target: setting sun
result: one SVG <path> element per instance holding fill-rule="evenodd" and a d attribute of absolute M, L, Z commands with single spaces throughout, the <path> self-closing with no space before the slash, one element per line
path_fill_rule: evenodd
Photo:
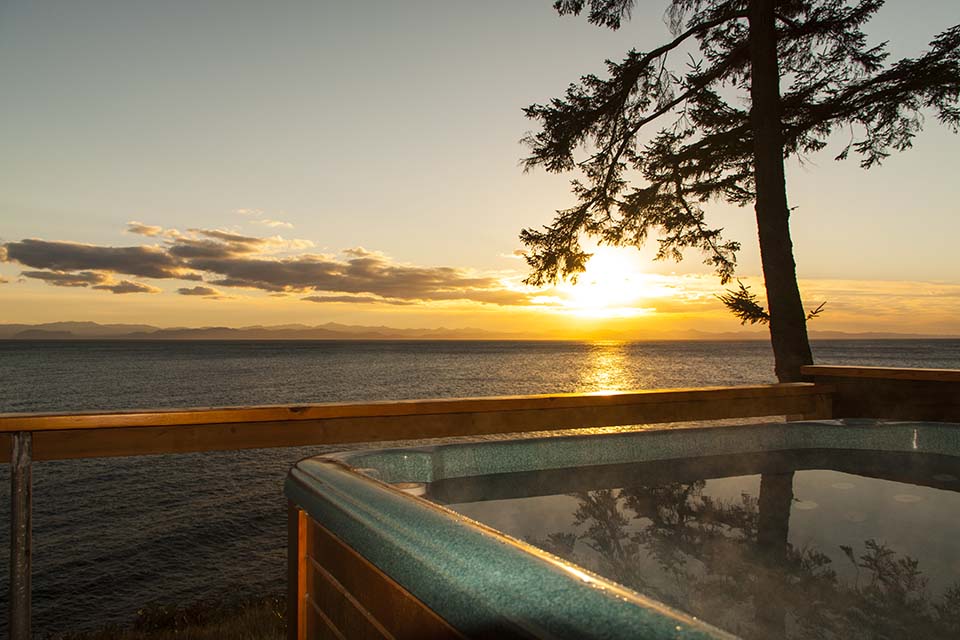
<path fill-rule="evenodd" d="M 637 250 L 605 246 L 598 246 L 586 266 L 586 271 L 578 277 L 576 283 L 564 283 L 557 288 L 563 294 L 565 311 L 582 316 L 599 318 L 632 317 L 646 313 L 651 310 L 642 306 L 644 299 L 669 294 L 664 288 L 653 283 L 648 275 L 643 273 L 640 267 L 640 258 Z"/>

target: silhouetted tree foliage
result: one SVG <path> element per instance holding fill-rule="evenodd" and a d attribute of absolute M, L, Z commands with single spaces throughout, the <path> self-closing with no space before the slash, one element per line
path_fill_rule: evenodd
<path fill-rule="evenodd" d="M 524 165 L 554 172 L 579 171 L 583 177 L 571 183 L 578 204 L 559 211 L 549 227 L 521 231 L 531 272 L 527 282 L 540 285 L 582 272 L 589 255 L 581 246 L 581 236 L 592 236 L 603 244 L 640 246 L 652 234 L 657 236 L 659 258 L 680 259 L 685 248 L 699 249 L 725 285 L 733 276 L 739 244 L 708 223 L 702 205 L 714 199 L 755 207 L 768 310 L 752 299 L 762 316 L 736 291 L 729 292 L 732 310 L 742 319 L 767 317 L 780 381 L 800 379 L 800 366 L 812 362 L 793 258 L 783 164 L 784 157 L 820 152 L 835 131 L 849 132 L 849 140 L 835 156 L 841 160 L 854 152 L 865 169 L 878 164 L 892 152 L 907 149 L 923 122 L 922 113 L 930 112 L 955 131 L 960 123 L 960 25 L 949 28 L 933 40 L 927 53 L 890 63 L 884 44 L 869 45 L 862 27 L 883 4 L 883 0 L 671 0 L 665 14 L 674 39 L 646 52 L 631 50 L 621 62 L 607 61 L 607 76 L 585 75 L 560 98 L 527 107 L 524 113 L 542 126 L 525 139 L 532 151 Z M 557 0 L 553 5 L 561 15 L 586 13 L 591 23 L 617 30 L 629 17 L 636 0 Z M 670 56 L 683 53 L 686 66 L 668 64 Z"/>
<path fill-rule="evenodd" d="M 728 309 L 734 315 L 741 320 L 741 324 L 769 324 L 770 316 L 760 303 L 757 295 L 750 291 L 750 287 L 737 280 L 738 290 L 729 290 L 724 294 L 716 296 Z M 827 304 L 824 302 L 807 313 L 806 318 L 808 320 L 819 316 Z"/>

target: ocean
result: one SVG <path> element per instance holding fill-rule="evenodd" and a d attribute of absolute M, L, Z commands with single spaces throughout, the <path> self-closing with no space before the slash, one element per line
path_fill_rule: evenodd
<path fill-rule="evenodd" d="M 343 342 L 9 342 L 0 342 L 0 412 L 46 412 L 329 402 L 525 394 L 774 383 L 772 352 L 767 342 Z M 131 623 L 138 609 L 147 604 L 179 604 L 285 593 L 285 503 L 280 487 L 290 464 L 303 457 L 345 448 L 310 447 L 39 463 L 34 465 L 33 619 L 36 636 Z M 814 342 L 817 363 L 960 369 L 960 340 L 869 340 Z M 0 548 L 9 548 L 9 498 L 0 501 Z M 0 581 L 0 602 L 9 602 L 6 560 Z M 3 495 L 8 496 L 9 474 L 6 464 L 0 468 Z M 8 611 L 0 607 L 0 634 L 6 634 Z"/>

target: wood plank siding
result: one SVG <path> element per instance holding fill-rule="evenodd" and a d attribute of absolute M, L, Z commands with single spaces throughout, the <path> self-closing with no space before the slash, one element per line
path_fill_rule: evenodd
<path fill-rule="evenodd" d="M 290 505 L 290 539 L 291 543 L 289 567 L 294 572 L 288 576 L 294 608 L 288 611 L 288 638 L 293 639 L 422 640 L 463 640 L 463 636 L 413 595 L 294 505 Z"/>
<path fill-rule="evenodd" d="M 829 385 L 835 389 L 833 396 L 833 416 L 837 418 L 881 418 L 905 420 L 960 422 L 960 370 L 914 369 L 896 369 L 876 367 L 824 366 L 817 365 L 802 368 L 803 374 L 812 377 L 815 383 Z"/>

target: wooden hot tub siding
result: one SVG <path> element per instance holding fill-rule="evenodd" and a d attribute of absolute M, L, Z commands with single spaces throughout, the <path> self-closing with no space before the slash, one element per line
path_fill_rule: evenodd
<path fill-rule="evenodd" d="M 371 640 L 377 639 L 442 640 L 464 639 L 462 635 L 414 596 L 292 503 L 289 507 L 289 575 L 298 579 L 290 580 L 288 599 L 288 638 Z"/>

